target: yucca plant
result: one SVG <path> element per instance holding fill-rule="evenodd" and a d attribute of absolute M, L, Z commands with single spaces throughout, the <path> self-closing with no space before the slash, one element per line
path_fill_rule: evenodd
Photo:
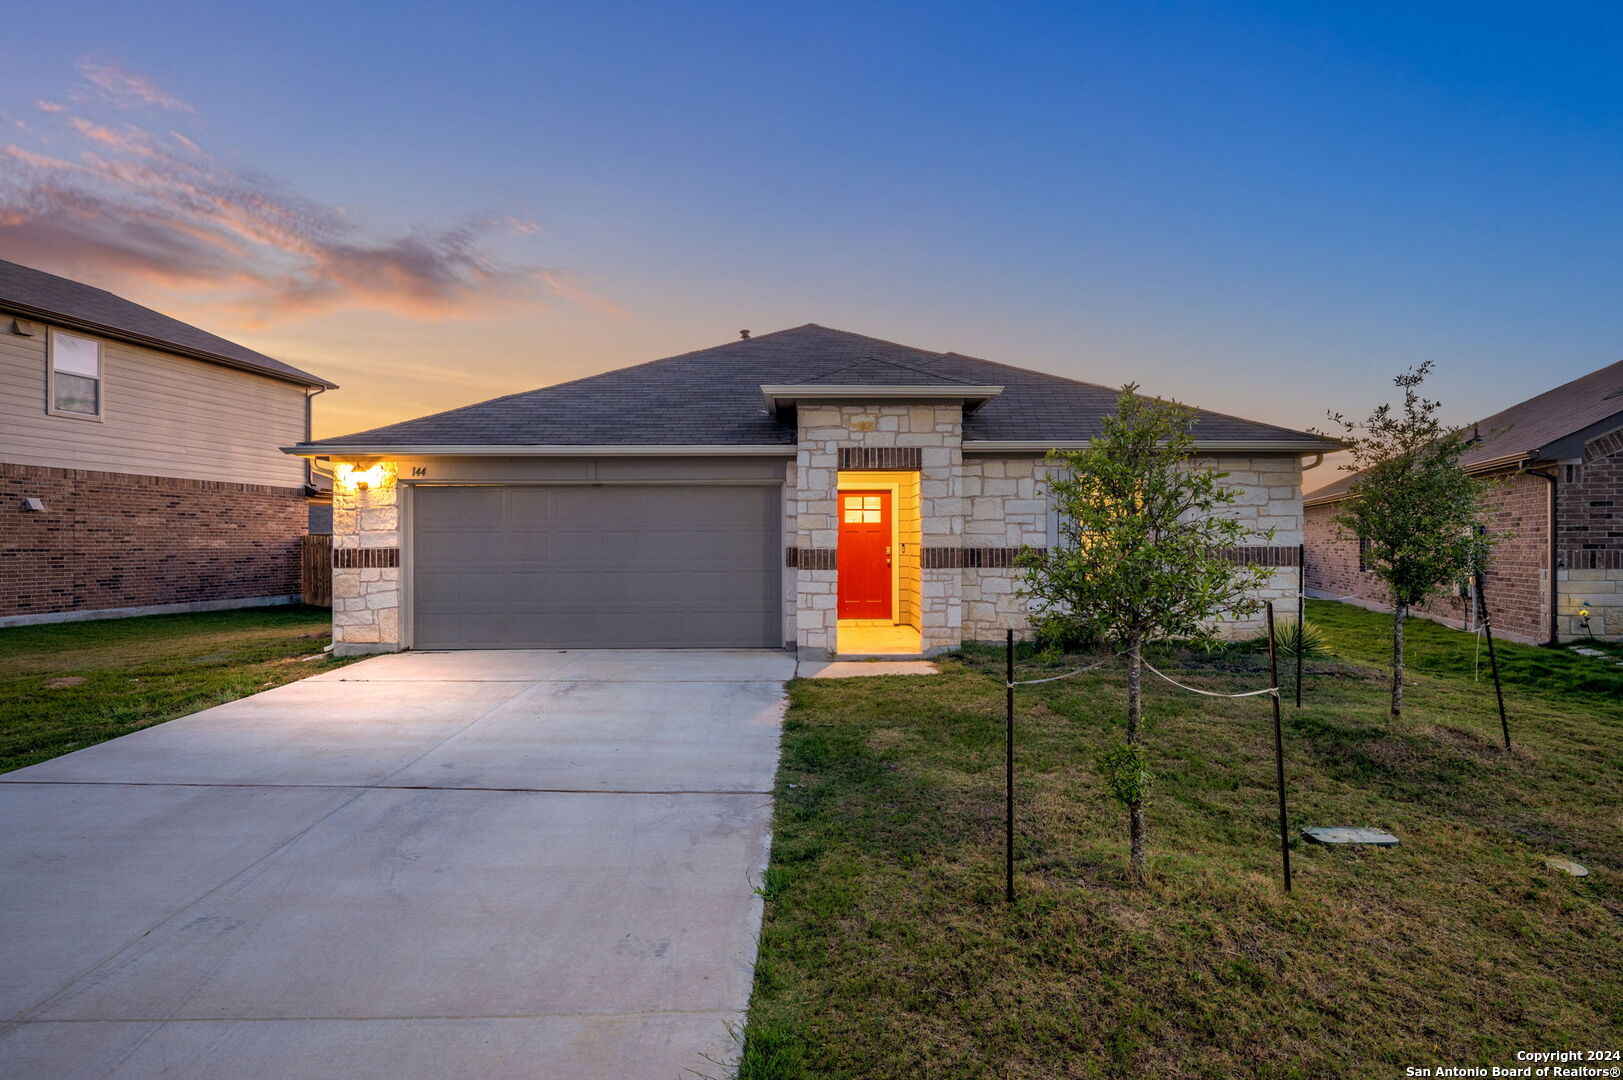
<path fill-rule="evenodd" d="M 1294 658 L 1300 653 L 1305 659 L 1327 655 L 1329 651 L 1328 642 L 1322 629 L 1310 621 L 1297 622 L 1293 619 L 1279 621 L 1276 626 L 1276 647 L 1281 656 Z M 1266 647 L 1265 639 L 1262 644 Z"/>

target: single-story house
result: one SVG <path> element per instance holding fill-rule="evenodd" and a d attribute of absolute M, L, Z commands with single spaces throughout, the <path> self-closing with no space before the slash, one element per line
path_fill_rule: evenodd
<path fill-rule="evenodd" d="M 1470 474 L 1491 480 L 1489 529 L 1501 537 L 1483 577 L 1483 590 L 1495 633 L 1531 644 L 1586 639 L 1623 640 L 1623 362 L 1618 362 L 1507 408 L 1474 424 L 1472 443 L 1460 462 Z M 1378 610 L 1390 610 L 1390 597 L 1362 557 L 1359 540 L 1338 527 L 1334 521 L 1357 478 L 1348 474 L 1306 496 L 1306 582 L 1309 595 L 1338 598 Z M 1477 625 L 1476 584 L 1463 582 L 1415 613 L 1456 627 L 1472 629 Z"/>
<path fill-rule="evenodd" d="M 306 529 L 307 466 L 279 451 L 291 441 L 309 438 L 310 399 L 334 383 L 94 287 L 0 260 L 0 565 L 0 625 L 284 603 L 299 599 L 299 539 Z"/>
<path fill-rule="evenodd" d="M 334 472 L 334 634 L 339 653 L 405 649 L 632 647 L 789 647 L 808 657 L 841 654 L 930 655 L 1028 626 L 1028 606 L 1017 594 L 1019 550 L 1052 544 L 1057 526 L 1042 485 L 1049 448 L 1085 446 L 1114 408 L 1116 390 L 954 353 L 937 353 L 815 325 L 805 325 L 368 431 L 289 447 L 289 452 L 328 463 Z M 1201 464 L 1226 470 L 1243 493 L 1234 513 L 1255 527 L 1257 541 L 1234 554 L 1278 569 L 1269 597 L 1296 595 L 1303 460 L 1339 445 L 1314 435 L 1204 411 L 1195 431 Z"/>

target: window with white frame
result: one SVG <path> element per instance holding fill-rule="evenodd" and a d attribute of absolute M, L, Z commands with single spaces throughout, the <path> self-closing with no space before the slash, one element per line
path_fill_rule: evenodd
<path fill-rule="evenodd" d="M 86 418 L 100 418 L 102 414 L 102 356 L 101 343 L 94 339 L 52 330 L 49 340 L 49 411 L 54 414 Z"/>

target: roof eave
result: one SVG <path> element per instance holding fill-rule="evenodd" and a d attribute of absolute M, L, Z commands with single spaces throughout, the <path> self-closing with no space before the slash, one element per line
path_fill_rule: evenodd
<path fill-rule="evenodd" d="M 303 386 L 336 389 L 340 385 L 308 373 L 297 375 L 273 370 L 232 358 L 84 319 L 48 309 L 38 308 L 15 301 L 0 299 L 0 311 L 34 321 L 50 323 L 95 334 L 100 336 L 228 367 Z"/>
<path fill-rule="evenodd" d="M 1507 454 L 1461 466 L 1468 475 L 1478 476 L 1499 471 L 1515 466 L 1522 466 L 1545 459 L 1539 449 Z M 1333 504 L 1356 494 L 1350 486 L 1333 491 L 1324 491 L 1320 493 L 1310 493 L 1304 497 L 1304 508 Z"/>
<path fill-rule="evenodd" d="M 793 457 L 797 449 L 793 444 L 710 444 L 671 445 L 659 444 L 618 444 L 487 445 L 475 444 L 327 444 L 314 442 L 279 448 L 285 453 L 302 457 L 367 458 L 437 456 L 477 457 L 634 456 L 771 456 Z"/>
<path fill-rule="evenodd" d="M 1300 455 L 1332 452 L 1344 448 L 1340 442 L 1320 439 L 1280 440 L 1225 440 L 1196 438 L 1195 449 L 1200 452 L 1249 453 L 1274 453 Z M 1090 439 L 1076 440 L 965 440 L 962 447 L 964 453 L 1032 452 L 1045 453 L 1050 450 L 1081 450 L 1093 445 Z"/>
<path fill-rule="evenodd" d="M 921 385 L 807 384 L 763 384 L 760 388 L 768 413 L 776 417 L 781 407 L 800 401 L 863 400 L 961 400 L 967 410 L 980 405 L 1003 392 L 1002 385 Z"/>

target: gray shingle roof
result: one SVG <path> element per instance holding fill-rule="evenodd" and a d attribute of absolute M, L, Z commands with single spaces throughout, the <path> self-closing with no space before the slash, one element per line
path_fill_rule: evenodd
<path fill-rule="evenodd" d="M 1103 418 L 1113 411 L 1118 390 L 952 353 L 935 353 L 813 324 L 793 328 L 399 423 L 309 444 L 321 447 L 368 446 L 793 445 L 795 428 L 767 412 L 760 390 L 761 385 L 1002 385 L 1005 391 L 965 417 L 964 440 L 1083 440 L 1099 433 Z M 1196 432 L 1198 438 L 1299 444 L 1315 436 L 1203 410 Z"/>
<path fill-rule="evenodd" d="M 68 324 L 106 336 L 172 351 L 198 359 L 248 370 L 308 386 L 336 387 L 331 382 L 101 289 L 0 259 L 0 309 L 23 318 Z"/>
<path fill-rule="evenodd" d="M 1508 460 L 1542 461 L 1566 454 L 1553 445 L 1568 437 L 1616 416 L 1623 424 L 1623 361 L 1619 361 L 1497 412 L 1471 426 L 1482 437 L 1461 456 L 1461 463 L 1466 469 L 1492 467 Z M 1344 496 L 1359 474 L 1349 473 L 1305 496 L 1307 500 L 1326 501 Z"/>

